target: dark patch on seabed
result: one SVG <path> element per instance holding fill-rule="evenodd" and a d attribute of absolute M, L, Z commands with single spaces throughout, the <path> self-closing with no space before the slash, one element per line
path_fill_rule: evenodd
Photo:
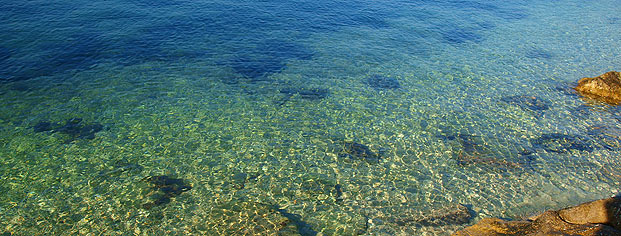
<path fill-rule="evenodd" d="M 371 164 L 375 164 L 379 163 L 381 156 L 380 154 L 374 152 L 366 145 L 354 142 L 344 142 L 342 148 L 341 153 L 338 155 L 342 157 L 347 157 L 348 159 L 355 160 L 363 160 Z"/>
<path fill-rule="evenodd" d="M 250 82 L 254 82 L 267 80 L 267 76 L 275 73 L 279 73 L 285 66 L 285 65 L 282 59 L 269 56 L 270 55 L 237 55 L 230 63 L 233 70 L 238 74 L 242 75 L 244 77 L 242 78 L 231 79 L 224 82 L 236 84 L 243 80 L 247 80 Z"/>
<path fill-rule="evenodd" d="M 399 82 L 396 78 L 392 77 L 385 76 L 379 75 L 371 75 L 365 82 L 366 84 L 375 89 L 380 90 L 397 89 L 401 88 L 401 86 Z"/>
<path fill-rule="evenodd" d="M 6 80 L 15 81 L 24 80 L 44 76 L 49 76 L 58 73 L 74 69 L 82 69 L 97 63 L 99 51 L 101 50 L 100 45 L 96 45 L 96 38 L 82 35 L 77 35 L 73 37 L 67 38 L 61 43 L 49 44 L 39 46 L 42 48 L 40 57 L 30 59 L 27 61 L 15 61 L 22 64 L 18 67 L 14 67 L 17 69 L 3 71 L 0 75 Z"/>
<path fill-rule="evenodd" d="M 176 43 L 180 41 L 185 42 L 187 38 L 197 37 L 198 33 L 205 34 L 196 28 L 194 23 L 188 23 L 180 20 L 171 22 L 155 21 L 150 25 L 140 29 L 141 34 L 120 35 L 108 34 L 91 31 L 85 31 L 75 32 L 70 35 L 54 35 L 60 39 L 47 44 L 37 45 L 36 47 L 41 48 L 39 56 L 15 61 L 19 66 L 0 68 L 0 77 L 6 81 L 16 81 L 68 72 L 74 70 L 78 71 L 88 69 L 101 62 L 111 62 L 123 65 L 130 65 L 153 61 L 177 62 L 182 59 L 192 59 L 206 56 L 210 53 L 203 49 L 179 47 L 174 45 L 166 45 L 172 41 Z"/>
<path fill-rule="evenodd" d="M 151 191 L 145 195 L 149 202 L 143 204 L 144 209 L 150 209 L 154 207 L 169 203 L 171 198 L 175 197 L 179 195 L 184 192 L 191 190 L 192 186 L 188 184 L 182 179 L 178 179 L 172 178 L 164 175 L 160 176 L 150 176 L 142 179 L 151 185 Z"/>
<path fill-rule="evenodd" d="M 552 59 L 554 55 L 550 52 L 541 48 L 529 48 L 528 50 L 527 48 L 525 55 L 527 58 L 536 59 Z"/>
<path fill-rule="evenodd" d="M 456 134 L 439 136 L 446 141 L 456 141 L 460 145 L 456 147 L 459 149 L 452 157 L 459 166 L 482 166 L 492 168 L 496 171 L 503 171 L 516 170 L 528 168 L 533 160 L 531 156 L 527 155 L 532 151 L 519 147 L 515 147 L 513 153 L 501 153 L 496 148 L 486 144 L 482 137 L 475 135 L 465 134 Z M 512 157 L 510 159 L 506 157 Z"/>
<path fill-rule="evenodd" d="M 375 28 L 389 27 L 384 20 L 394 15 L 392 11 L 359 2 L 298 2 L 284 3 L 282 8 L 274 9 L 271 5 L 260 2 L 254 2 L 258 10 L 240 9 L 234 5 L 222 4 L 198 5 L 199 8 L 223 13 L 206 15 L 195 12 L 197 7 L 185 8 L 178 7 L 189 3 L 185 1 L 163 1 L 149 2 L 141 0 L 133 0 L 134 5 L 161 10 L 168 8 L 185 13 L 165 20 L 159 19 L 155 15 L 122 13 L 118 19 L 112 19 L 102 13 L 109 12 L 109 9 L 91 9 L 91 13 L 104 20 L 114 20 L 116 26 L 127 24 L 119 19 L 138 20 L 149 23 L 137 29 L 139 34 L 123 32 L 118 34 L 104 33 L 109 30 L 99 27 L 63 35 L 63 31 L 55 31 L 55 35 L 47 36 L 58 39 L 55 44 L 27 46 L 40 48 L 41 56 L 15 61 L 16 67 L 0 69 L 0 76 L 4 81 L 24 80 L 76 70 L 85 70 L 103 61 L 129 65 L 151 61 L 176 61 L 180 59 L 209 56 L 209 51 L 193 47 L 189 42 L 206 35 L 215 36 L 222 42 L 242 41 L 259 42 L 256 50 L 242 51 L 231 51 L 237 56 L 229 62 L 231 67 L 240 74 L 252 80 L 260 80 L 267 75 L 279 72 L 289 59 L 308 60 L 313 56 L 312 52 L 296 44 L 276 40 L 268 33 L 274 31 L 295 31 L 294 41 L 301 37 L 306 37 L 311 32 L 320 30 L 334 31 L 347 26 L 367 26 Z M 41 11 L 41 7 L 24 4 L 17 4 L 10 9 L 24 13 L 16 17 L 26 20 Z M 54 20 L 53 17 L 64 17 L 67 13 L 59 9 L 77 7 L 70 5 L 63 5 L 44 10 L 58 10 L 57 15 L 33 18 L 44 22 Z M 95 25 L 93 23 L 80 21 L 73 18 L 71 22 L 58 22 L 54 27 L 77 24 Z M 269 12 L 282 9 L 297 9 L 288 11 L 278 12 L 278 17 Z M 240 31 L 246 34 L 243 39 L 239 37 Z M 133 25 L 127 29 L 136 29 L 137 25 Z M 291 20 L 283 21 L 284 17 Z"/>
<path fill-rule="evenodd" d="M 65 142 L 70 142 L 77 139 L 94 139 L 97 132 L 103 130 L 103 125 L 96 123 L 91 124 L 83 123 L 81 118 L 73 118 L 66 121 L 65 124 L 56 123 L 52 123 L 47 121 L 43 121 L 36 124 L 33 127 L 34 132 L 44 132 L 49 131 L 53 133 L 57 132 L 65 134 L 69 136 L 69 139 Z"/>
<path fill-rule="evenodd" d="M 298 233 L 303 236 L 313 236 L 318 235 L 318 232 L 312 229 L 312 226 L 306 222 L 302 220 L 302 218 L 300 215 L 287 212 L 285 209 L 281 209 L 277 207 L 276 206 L 276 211 L 286 218 L 297 227 Z"/>
<path fill-rule="evenodd" d="M 575 135 L 571 135 L 558 133 L 552 133 L 548 134 L 544 134 L 538 138 L 531 140 L 531 142 L 535 148 L 540 148 L 550 152 L 560 153 L 564 153 L 568 152 L 572 150 L 585 151 L 589 152 L 594 150 L 593 143 L 589 138 Z"/>
<path fill-rule="evenodd" d="M 109 61 L 125 65 L 137 64 L 149 60 L 176 60 L 185 55 L 175 55 L 167 53 L 159 48 L 160 45 L 157 40 L 152 41 L 144 38 L 126 38 L 120 39 L 107 37 L 93 33 L 78 33 L 67 38 L 60 43 L 42 45 L 41 55 L 28 61 L 15 61 L 21 65 L 12 70 L 8 68 L 0 72 L 0 76 L 4 77 L 7 81 L 17 81 L 30 79 L 45 76 L 49 76 L 60 73 L 65 73 L 74 70 L 78 71 L 87 69 L 103 61 Z"/>
<path fill-rule="evenodd" d="M 616 149 L 621 148 L 621 129 L 613 126 L 600 125 L 598 126 L 593 126 L 589 127 L 587 134 L 595 140 L 597 140 L 599 144 L 608 149 Z"/>

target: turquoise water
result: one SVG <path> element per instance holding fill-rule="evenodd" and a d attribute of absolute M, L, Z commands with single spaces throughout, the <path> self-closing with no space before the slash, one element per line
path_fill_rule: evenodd
<path fill-rule="evenodd" d="M 621 69 L 621 5 L 619 1 L 520 1 L 511 3 L 467 0 L 421 1 L 132 1 L 0 1 L 0 102 L 0 234 L 26 235 L 447 235 L 485 217 L 519 219 L 543 211 L 617 194 L 621 177 L 621 109 L 580 98 L 571 89 L 578 79 Z M 467 207 L 467 222 L 441 221 L 461 206 Z"/>

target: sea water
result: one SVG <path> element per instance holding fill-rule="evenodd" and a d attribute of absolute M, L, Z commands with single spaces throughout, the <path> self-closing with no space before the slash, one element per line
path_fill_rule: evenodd
<path fill-rule="evenodd" d="M 30 1 L 0 0 L 0 234 L 14 235 L 447 235 L 488 216 L 519 220 L 530 215 L 616 194 L 621 180 L 620 159 L 621 109 L 581 98 L 572 89 L 578 79 L 621 69 L 621 3 L 617 0 L 510 1 L 460 0 L 248 1 L 164 0 Z"/>

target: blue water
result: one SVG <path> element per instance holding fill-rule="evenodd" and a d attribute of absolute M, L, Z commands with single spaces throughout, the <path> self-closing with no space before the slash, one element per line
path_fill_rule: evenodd
<path fill-rule="evenodd" d="M 128 1 L 0 1 L 0 159 L 0 233 L 20 235 L 133 234 L 154 235 L 447 235 L 485 217 L 519 219 L 537 213 L 619 193 L 621 141 L 621 109 L 581 98 L 572 89 L 578 79 L 621 69 L 620 1 L 525 1 L 501 2 L 477 0 L 409 1 Z M 437 221 L 462 205 L 471 214 L 463 222 Z M 174 179 L 165 183 L 149 182 L 157 175 Z"/>

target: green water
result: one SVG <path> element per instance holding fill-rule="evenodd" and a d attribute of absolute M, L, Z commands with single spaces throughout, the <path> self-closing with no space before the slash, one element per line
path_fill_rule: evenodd
<path fill-rule="evenodd" d="M 170 61 L 146 60 L 128 65 L 102 60 L 82 68 L 0 84 L 0 131 L 0 232 L 18 235 L 319 235 L 447 235 L 469 224 L 422 225 L 419 221 L 461 203 L 473 213 L 469 225 L 485 217 L 518 218 L 616 194 L 621 180 L 619 108 L 582 100 L 570 90 L 577 80 L 620 68 L 621 36 L 614 12 L 621 12 L 616 1 L 583 2 L 579 1 L 532 2 L 524 7 L 529 17 L 509 20 L 496 19 L 495 26 L 481 32 L 483 39 L 451 44 L 438 39 L 429 25 L 434 15 L 468 28 L 488 17 L 466 11 L 453 15 L 440 5 L 428 3 L 412 6 L 387 22 L 389 27 L 343 27 L 327 32 L 312 32 L 300 40 L 290 32 L 272 32 L 272 37 L 301 44 L 314 51 L 311 59 L 287 58 L 284 68 L 259 80 L 244 77 L 221 62 L 230 59 L 229 48 L 245 41 L 213 46 L 216 36 L 207 35 L 192 39 L 196 48 L 209 48 L 211 56 Z M 193 188 L 170 198 L 170 202 L 146 210 L 152 189 L 144 178 L 161 175 L 182 179 Z M 61 125 L 78 116 L 84 124 L 101 124 L 104 128 L 91 140 L 60 132 L 34 132 L 33 127 L 44 120 Z M 562 134 L 568 137 L 589 137 L 584 148 L 565 148 L 562 140 L 554 140 L 547 146 L 537 145 L 537 139 L 548 134 Z M 380 158 L 376 163 L 345 154 L 343 146 L 352 142 L 365 145 Z M 506 100 L 510 96 L 536 97 L 547 104 L 549 109 L 529 109 Z M 369 86 L 368 79 L 376 75 L 398 79 L 400 89 L 380 89 Z M 287 88 L 300 89 L 327 88 L 327 96 L 317 99 L 305 98 L 302 93 L 281 93 Z M 588 136 L 595 130 L 605 130 L 599 137 Z"/>

